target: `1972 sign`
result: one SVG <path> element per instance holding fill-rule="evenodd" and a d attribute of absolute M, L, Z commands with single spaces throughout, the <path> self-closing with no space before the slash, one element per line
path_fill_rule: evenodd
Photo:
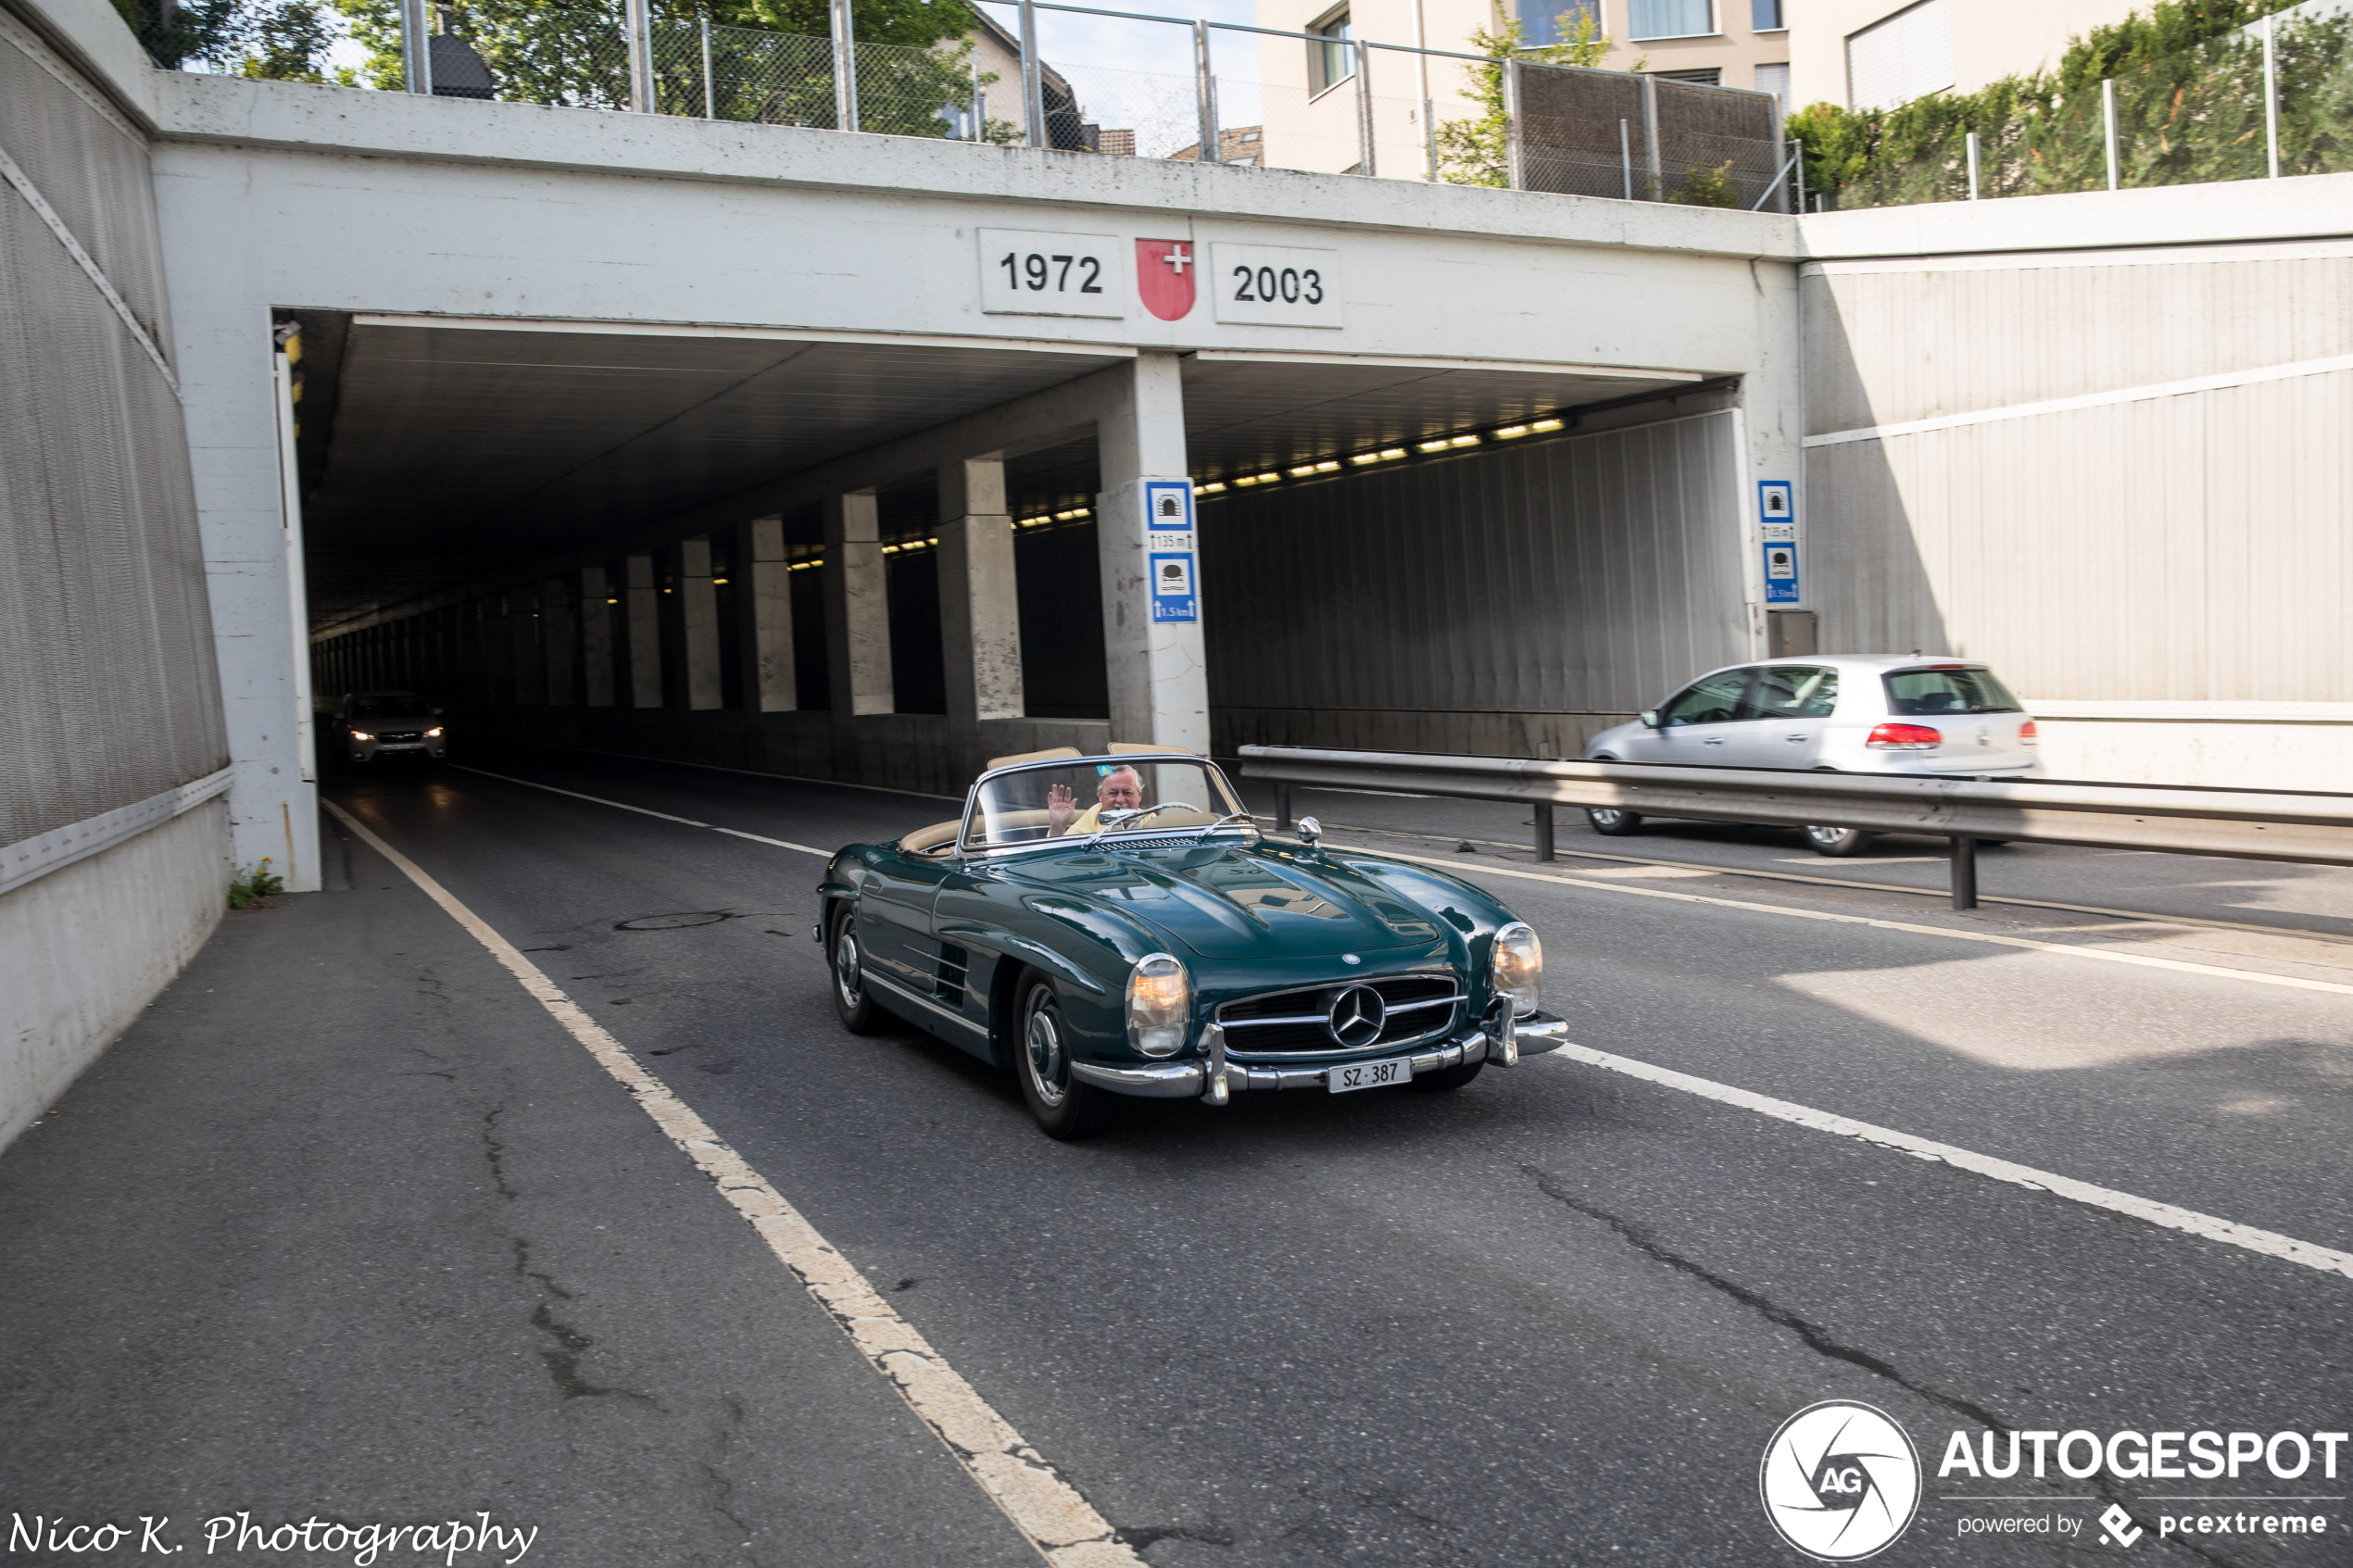
<path fill-rule="evenodd" d="M 1116 319 L 1124 317 L 1134 287 L 1121 241 L 1107 235 L 983 229 L 978 231 L 982 308 L 983 312 Z"/>

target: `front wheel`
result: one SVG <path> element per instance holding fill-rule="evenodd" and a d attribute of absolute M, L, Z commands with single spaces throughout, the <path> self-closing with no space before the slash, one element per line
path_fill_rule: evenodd
<path fill-rule="evenodd" d="M 873 997 L 863 972 L 863 957 L 856 911 L 846 906 L 835 915 L 828 948 L 834 1004 L 843 1026 L 854 1035 L 875 1034 L 883 1026 L 882 1010 Z"/>
<path fill-rule="evenodd" d="M 1015 1045 L 1016 1071 L 1025 1102 L 1044 1133 L 1061 1141 L 1089 1136 L 1109 1125 L 1117 1108 L 1110 1092 L 1080 1081 L 1072 1073 L 1071 1036 L 1055 988 L 1050 981 L 1032 973 L 1021 985 Z"/>
<path fill-rule="evenodd" d="M 1825 857 L 1843 858 L 1856 856 L 1869 845 L 1873 835 L 1864 830 L 1821 825 L 1808 825 L 1803 830 L 1810 847 Z"/>
<path fill-rule="evenodd" d="M 1585 813 L 1594 832 L 1604 836 L 1625 836 L 1634 834 L 1640 828 L 1643 819 L 1637 813 L 1612 809 L 1587 808 Z"/>

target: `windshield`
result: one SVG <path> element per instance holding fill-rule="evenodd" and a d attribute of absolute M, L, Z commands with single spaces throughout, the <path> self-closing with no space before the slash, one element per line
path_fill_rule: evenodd
<path fill-rule="evenodd" d="M 2020 711 L 2020 705 L 2005 685 L 1988 669 L 1962 667 L 1892 671 L 1885 678 L 1892 713 L 1906 717 Z"/>
<path fill-rule="evenodd" d="M 431 707 L 419 696 L 402 694 L 355 696 L 352 702 L 350 717 L 357 719 L 422 718 L 431 716 Z"/>
<path fill-rule="evenodd" d="M 1063 838 L 1085 838 L 1101 834 L 1102 841 L 1181 831 L 1194 837 L 1229 815 L 1228 831 L 1255 830 L 1218 770 L 1200 761 L 1126 761 L 1116 759 L 1096 759 L 1013 771 L 987 780 L 976 788 L 963 847 L 970 849 L 1040 845 Z"/>

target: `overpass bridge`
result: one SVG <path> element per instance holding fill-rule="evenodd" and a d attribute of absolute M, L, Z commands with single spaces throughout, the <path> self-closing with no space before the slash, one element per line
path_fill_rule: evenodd
<path fill-rule="evenodd" d="M 2254 753 L 2199 708 L 2261 698 L 2279 710 L 2267 767 L 2347 732 L 2328 671 L 2345 666 L 2341 442 L 2352 339 L 2345 176 L 1800 217 L 157 72 L 102 0 L 9 0 L 0 28 L 7 95 L 10 405 L 8 699 L 31 740 L 6 777 L 6 949 L 36 981 L 11 996 L 19 1053 L 0 1128 L 20 1127 L 204 938 L 225 870 L 270 865 L 297 890 L 320 876 L 312 709 L 341 689 L 416 685 L 449 707 L 453 732 L 900 788 L 954 788 L 980 758 L 1063 741 L 1143 740 L 1215 749 L 1263 742 L 1562 756 L 1697 669 L 1784 647 L 1940 646 L 1993 659 L 2026 692 L 2078 702 L 2087 736 L 2123 718 L 2195 733 L 2182 767 Z M 1760 504 L 1784 495 L 1797 578 L 1767 587 Z M 2149 331 L 2190 296 L 2205 302 L 2195 330 Z"/>

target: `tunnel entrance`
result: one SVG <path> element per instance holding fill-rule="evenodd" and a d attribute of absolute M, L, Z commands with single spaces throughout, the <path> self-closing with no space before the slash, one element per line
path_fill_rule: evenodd
<path fill-rule="evenodd" d="M 1181 395 L 1103 424 L 1096 388 L 1123 386 L 1139 355 L 1105 346 L 282 310 L 301 354 L 296 439 L 317 693 L 416 688 L 450 708 L 452 734 L 952 792 L 987 754 L 1149 736 L 1121 716 L 1122 578 L 1138 543 L 1099 514 L 1142 444 L 1177 463 L 1195 489 L 1211 746 L 1265 741 L 1558 754 L 1688 666 L 1743 656 L 1735 383 L 1699 373 L 1214 350 L 1172 358 Z"/>

